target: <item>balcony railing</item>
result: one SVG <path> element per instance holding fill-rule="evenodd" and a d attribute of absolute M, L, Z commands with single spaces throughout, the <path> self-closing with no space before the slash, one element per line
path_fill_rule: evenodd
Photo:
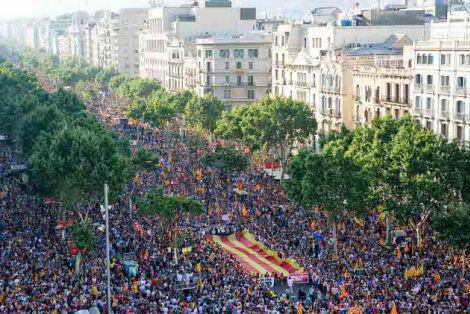
<path fill-rule="evenodd" d="M 301 81 L 297 81 L 296 83 L 295 81 L 295 86 L 301 87 L 305 87 L 309 86 L 307 84 L 307 82 Z"/>
<path fill-rule="evenodd" d="M 424 116 L 428 117 L 432 117 L 433 116 L 432 111 L 432 109 L 424 109 L 423 112 Z"/>
<path fill-rule="evenodd" d="M 341 118 L 341 112 L 338 112 L 332 109 L 320 109 L 320 114 L 326 116 L 334 117 L 337 118 Z"/>
<path fill-rule="evenodd" d="M 381 96 L 380 98 L 382 102 L 392 103 L 399 104 L 409 104 L 409 99 L 406 97 L 399 97 L 385 96 Z"/>
<path fill-rule="evenodd" d="M 439 90 L 442 94 L 443 93 L 449 94 L 450 92 L 450 86 L 446 85 L 441 85 L 439 86 Z"/>
<path fill-rule="evenodd" d="M 440 111 L 439 116 L 440 118 L 445 119 L 449 119 L 449 112 L 447 111 Z"/>
<path fill-rule="evenodd" d="M 424 87 L 424 91 L 427 92 L 433 92 L 434 90 L 434 85 L 432 84 L 425 84 Z"/>
<path fill-rule="evenodd" d="M 423 109 L 421 108 L 413 107 L 413 111 L 412 109 L 414 115 L 422 115 L 423 111 Z"/>
<path fill-rule="evenodd" d="M 465 95 L 469 94 L 469 90 L 467 88 L 463 87 L 456 87 L 455 92 L 455 94 L 463 96 L 467 96 Z"/>
<path fill-rule="evenodd" d="M 461 121 L 469 120 L 470 115 L 463 113 L 455 113 L 454 115 L 454 119 L 457 120 L 463 120 Z"/>

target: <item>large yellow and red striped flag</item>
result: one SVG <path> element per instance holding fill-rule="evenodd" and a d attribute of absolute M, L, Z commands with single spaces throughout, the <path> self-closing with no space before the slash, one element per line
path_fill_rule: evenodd
<path fill-rule="evenodd" d="M 229 252 L 238 260 L 245 270 L 251 273 L 268 274 L 276 274 L 280 276 L 286 276 L 297 271 L 298 267 L 295 261 L 288 259 L 281 259 L 276 252 L 268 249 L 262 244 L 254 239 L 254 237 L 247 231 L 243 231 L 227 236 L 207 235 L 208 240 L 218 244 L 225 250 Z"/>

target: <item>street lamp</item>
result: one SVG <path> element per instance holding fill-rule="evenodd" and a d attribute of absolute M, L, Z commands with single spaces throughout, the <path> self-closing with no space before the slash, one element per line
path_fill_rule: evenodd
<path fill-rule="evenodd" d="M 107 286 L 107 301 L 108 313 L 112 313 L 111 310 L 111 299 L 110 276 L 110 255 L 109 232 L 109 210 L 108 199 L 109 187 L 107 183 L 105 183 L 104 186 L 104 204 L 105 219 L 106 241 L 106 264 Z M 103 211 L 103 206 L 101 206 L 101 210 Z"/>

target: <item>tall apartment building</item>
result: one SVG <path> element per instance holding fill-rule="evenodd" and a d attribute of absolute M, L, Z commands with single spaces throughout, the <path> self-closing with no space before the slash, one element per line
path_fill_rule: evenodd
<path fill-rule="evenodd" d="M 256 9 L 233 7 L 230 0 L 207 0 L 177 7 L 159 7 L 150 9 L 147 26 L 142 33 L 140 40 L 141 44 L 140 71 L 141 76 L 159 80 L 166 89 L 175 91 L 187 88 L 194 88 L 200 95 L 210 92 L 224 99 L 225 94 L 228 105 L 254 101 L 265 94 L 269 87 L 269 83 L 264 81 L 269 78 L 269 66 L 265 62 L 269 55 L 269 45 L 265 35 L 246 34 L 256 29 Z M 237 82 L 237 75 L 244 76 L 239 87 L 225 85 L 226 76 L 232 77 L 233 82 Z M 257 49 L 259 65 L 254 66 L 250 69 L 249 53 L 253 53 L 254 49 Z M 248 92 L 248 74 L 251 70 L 254 86 L 256 73 L 259 88 L 251 85 Z M 237 69 L 237 60 L 242 63 L 241 69 Z M 228 70 L 224 69 L 226 62 L 229 62 Z M 220 73 L 213 73 L 217 69 Z M 206 75 L 209 68 L 210 74 Z"/>
<path fill-rule="evenodd" d="M 271 78 L 270 72 L 271 62 L 271 36 L 264 32 L 258 32 L 256 33 L 247 33 L 242 36 L 213 37 L 205 39 L 200 39 L 196 40 L 197 60 L 199 76 L 195 90 L 198 95 L 212 94 L 217 97 L 224 100 L 229 107 L 252 102 L 270 94 Z"/>
<path fill-rule="evenodd" d="M 56 47 L 56 53 L 61 59 L 72 56 L 76 56 L 80 57 L 85 58 L 87 54 L 86 47 L 86 28 L 88 24 L 92 18 L 88 13 L 84 12 L 76 12 L 71 15 L 71 21 L 69 25 L 65 26 L 65 30 L 54 39 Z"/>
<path fill-rule="evenodd" d="M 118 15 L 108 11 L 100 12 L 102 16 L 97 22 L 89 23 L 86 33 L 86 39 L 87 53 L 86 58 L 89 63 L 101 67 L 112 67 L 121 73 L 127 73 L 134 76 L 139 74 L 139 32 L 144 25 L 148 13 L 148 9 L 142 8 L 130 8 L 120 10 Z"/>
<path fill-rule="evenodd" d="M 413 108 L 413 114 L 422 122 L 423 126 L 450 140 L 457 139 L 462 146 L 470 147 L 470 41 L 454 39 L 447 40 L 435 40 L 415 42 L 409 49 L 408 61 L 412 68 L 411 72 L 413 84 L 412 92 Z"/>
<path fill-rule="evenodd" d="M 396 119 L 400 118 L 404 115 L 411 113 L 411 103 L 410 99 L 411 87 L 411 71 L 408 65 L 403 63 L 403 48 L 413 42 L 406 36 L 400 36 L 394 35 L 383 45 L 370 48 L 360 48 L 351 54 L 356 55 L 364 54 L 370 56 L 373 50 L 373 58 L 363 62 L 358 62 L 353 68 L 353 95 L 354 99 L 353 116 L 355 124 L 369 124 L 372 119 L 386 115 L 390 115 Z"/>
<path fill-rule="evenodd" d="M 53 25 L 51 20 L 46 18 L 35 19 L 37 20 L 26 26 L 25 33 L 25 42 L 28 47 L 39 50 L 43 50 L 49 53 L 52 53 L 52 27 Z"/>
<path fill-rule="evenodd" d="M 389 14 L 399 17 L 400 24 L 393 24 L 393 19 L 385 19 L 386 23 L 378 18 L 376 12 L 368 18 L 359 20 L 354 16 L 350 17 L 333 8 L 328 8 L 320 11 L 315 10 L 315 15 L 311 22 L 307 24 L 292 23 L 279 26 L 274 35 L 272 52 L 273 60 L 273 80 L 272 84 L 274 94 L 286 97 L 290 97 L 307 102 L 314 111 L 321 130 L 326 132 L 332 129 L 337 130 L 343 125 L 353 129 L 355 125 L 353 94 L 353 69 L 355 65 L 363 63 L 370 65 L 375 55 L 380 55 L 385 47 L 380 47 L 394 34 L 406 35 L 410 40 L 423 40 L 429 37 L 429 29 L 424 23 L 419 12 L 406 13 L 402 16 L 394 11 Z M 354 56 L 353 51 L 358 48 L 371 48 L 360 56 Z M 320 12 L 325 13 L 326 17 L 320 18 Z"/>

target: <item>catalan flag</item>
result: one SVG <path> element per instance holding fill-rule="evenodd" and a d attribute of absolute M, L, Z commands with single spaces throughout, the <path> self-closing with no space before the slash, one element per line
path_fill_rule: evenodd
<path fill-rule="evenodd" d="M 354 306 L 349 309 L 349 314 L 361 314 L 363 313 L 362 308 L 361 308 L 357 306 Z"/>
<path fill-rule="evenodd" d="M 270 250 L 262 244 L 254 239 L 254 237 L 247 231 L 243 231 L 227 236 L 208 235 L 206 236 L 209 241 L 219 244 L 224 250 L 232 254 L 235 258 L 246 271 L 252 273 L 256 273 L 264 275 L 267 273 L 273 275 L 286 276 L 297 271 L 298 267 L 295 261 L 288 259 L 281 259 L 275 251 Z"/>

